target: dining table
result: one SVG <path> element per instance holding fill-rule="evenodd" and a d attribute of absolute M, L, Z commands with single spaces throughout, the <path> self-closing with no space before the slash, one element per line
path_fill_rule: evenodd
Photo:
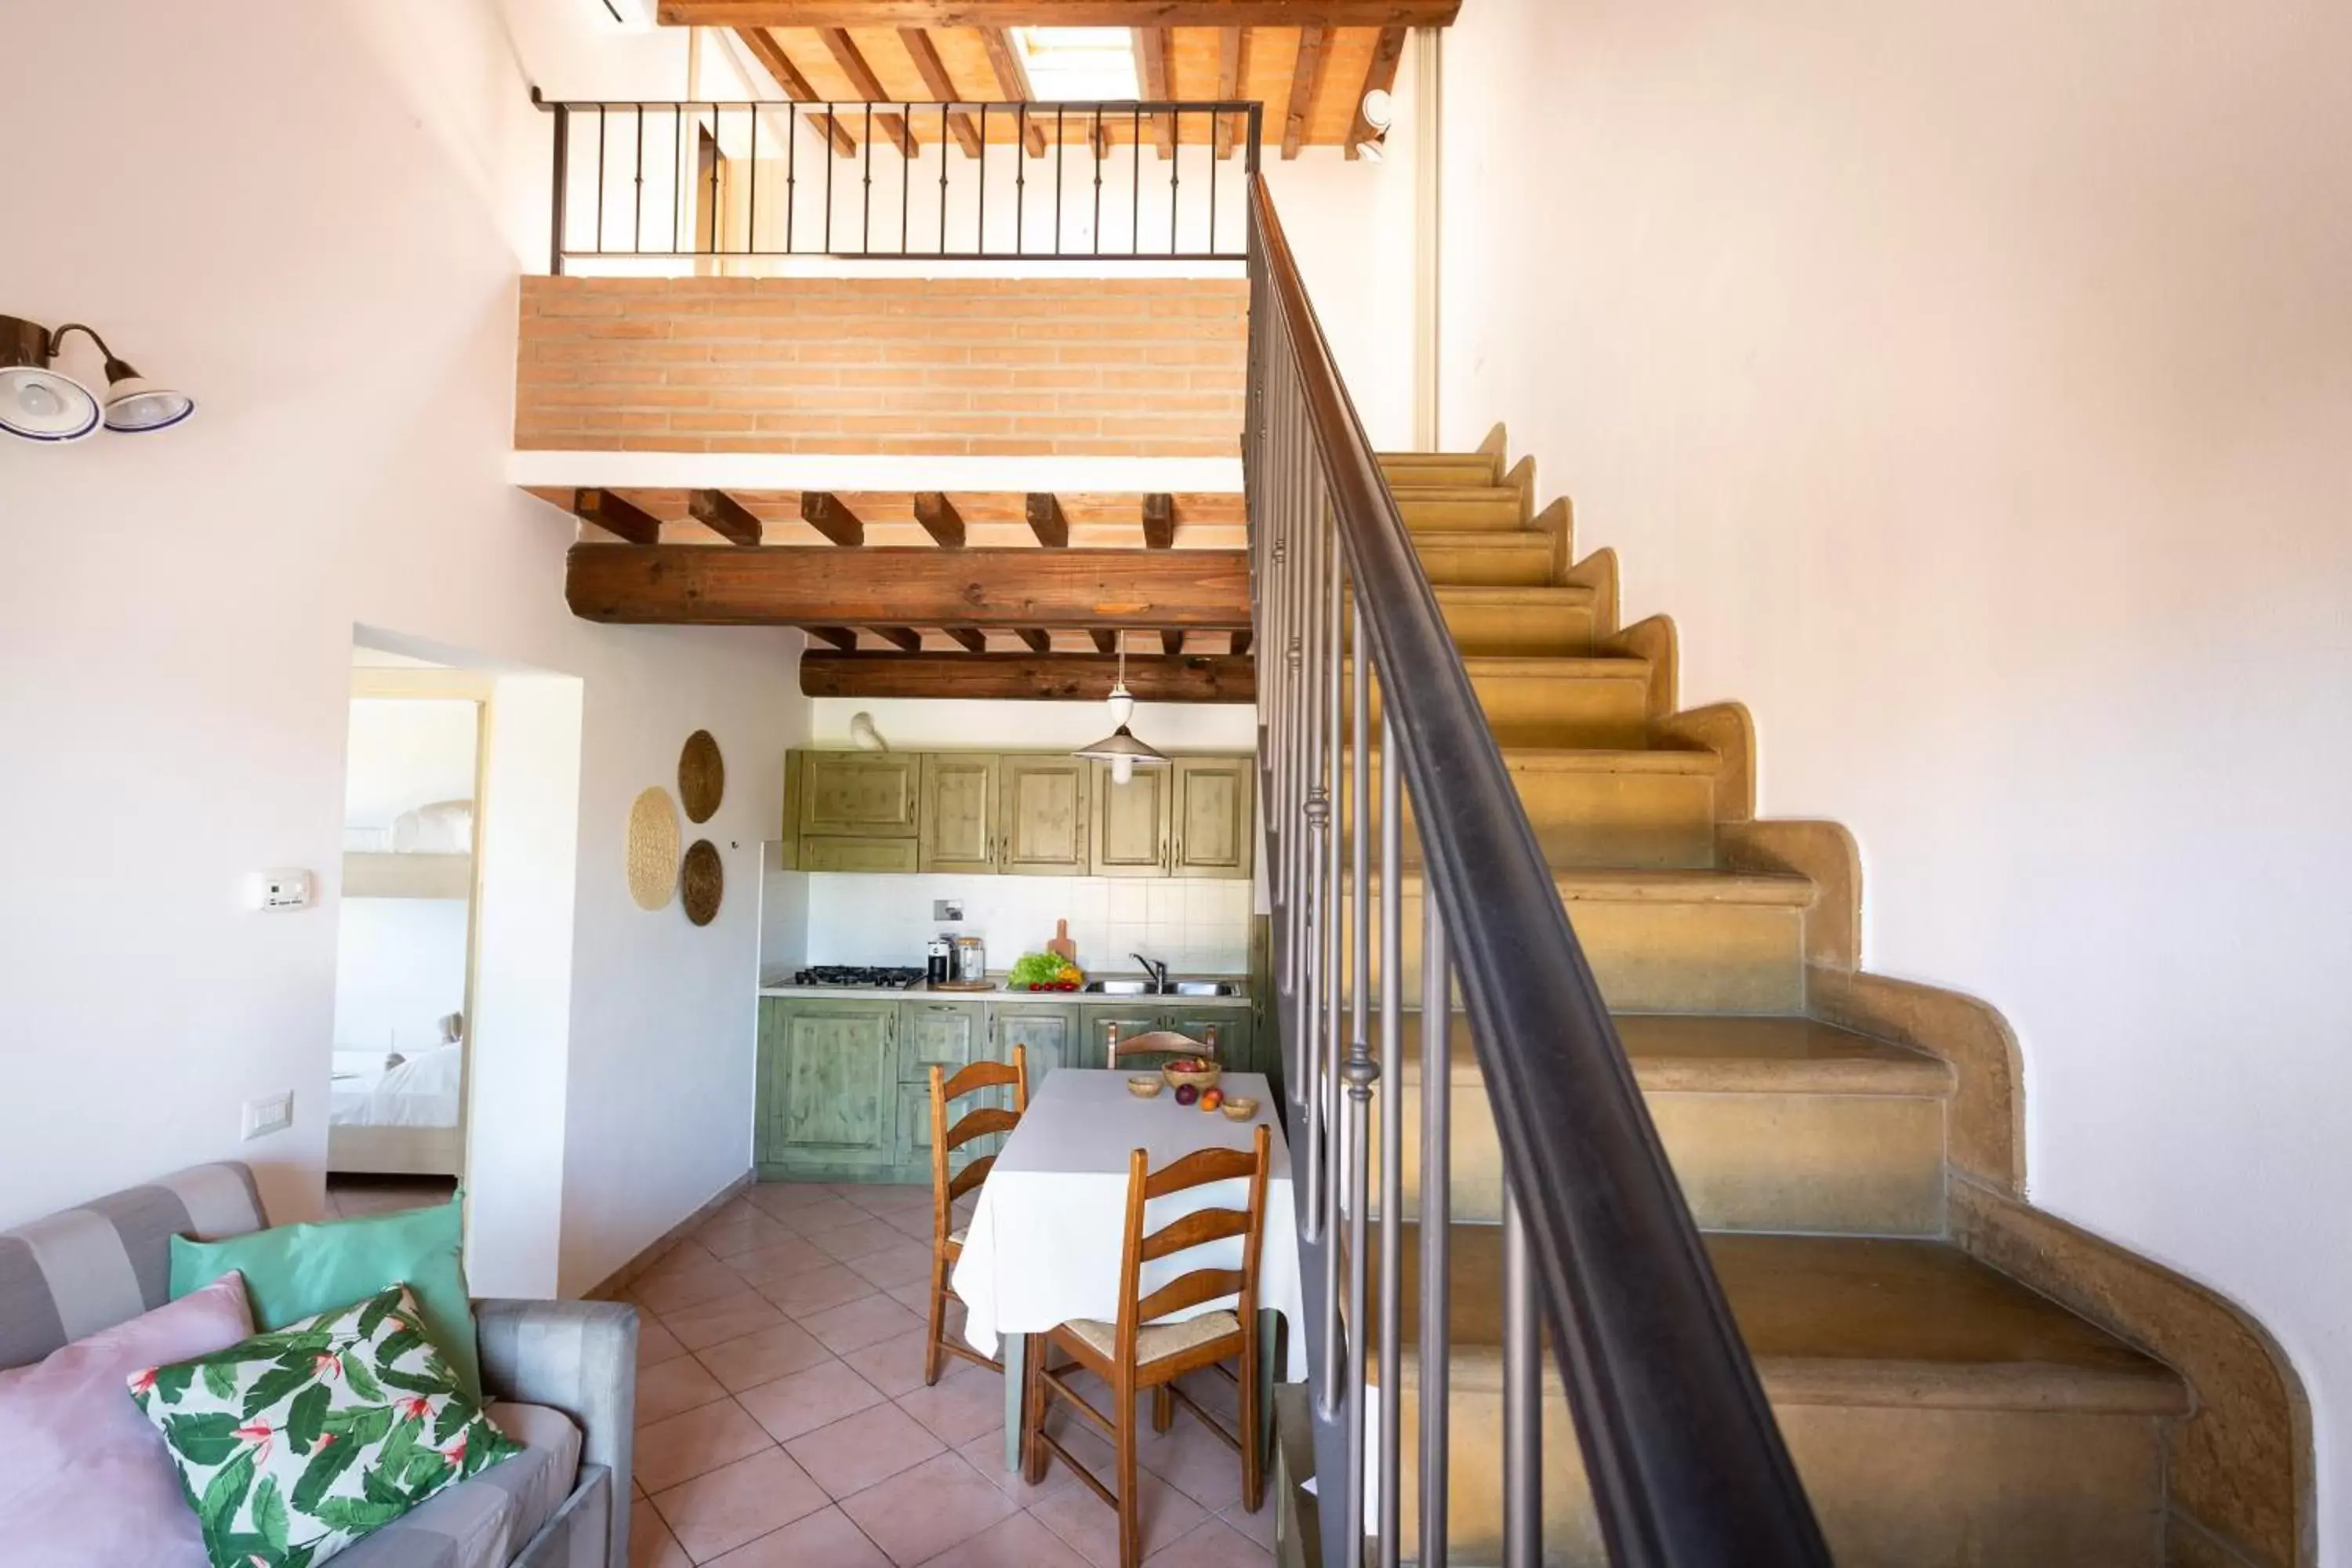
<path fill-rule="evenodd" d="M 1255 1098 L 1255 1113 L 1244 1120 L 1180 1103 L 1172 1089 L 1139 1098 L 1128 1086 L 1139 1070 L 1062 1068 L 1044 1078 L 983 1181 L 950 1284 L 966 1307 L 965 1341 L 984 1355 L 998 1355 L 1004 1366 L 1006 1468 L 1018 1469 L 1026 1338 L 1076 1319 L 1118 1320 L 1131 1154 L 1142 1149 L 1152 1172 L 1202 1148 L 1249 1149 L 1261 1124 L 1273 1130 L 1259 1264 L 1261 1410 L 1271 1415 L 1275 1347 L 1286 1343 L 1286 1381 L 1306 1379 L 1304 1304 L 1288 1152 L 1266 1078 L 1255 1073 L 1224 1072 L 1217 1086 L 1225 1096 Z M 1246 1206 L 1247 1181 L 1235 1178 L 1152 1199 L 1146 1215 L 1147 1234 L 1202 1208 Z M 1145 1293 L 1193 1268 L 1241 1267 L 1243 1239 L 1231 1237 L 1145 1264 L 1139 1284 Z M 1234 1306 L 1229 1296 L 1171 1314 L 1170 1321 Z"/>

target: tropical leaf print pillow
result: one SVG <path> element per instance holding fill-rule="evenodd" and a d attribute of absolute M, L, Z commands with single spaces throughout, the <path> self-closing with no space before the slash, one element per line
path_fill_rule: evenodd
<path fill-rule="evenodd" d="M 311 1568 L 452 1484 L 521 1450 L 462 1395 L 454 1370 L 431 1343 L 406 1286 L 395 1285 L 365 1300 L 253 1338 L 222 1352 L 136 1373 L 129 1381 L 131 1396 L 165 1439 L 215 1568 Z"/>

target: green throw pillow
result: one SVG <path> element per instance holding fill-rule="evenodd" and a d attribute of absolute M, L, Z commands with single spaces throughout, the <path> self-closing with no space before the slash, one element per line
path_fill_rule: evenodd
<path fill-rule="evenodd" d="M 394 1284 L 370 1298 L 202 1357 L 137 1373 L 129 1379 L 131 1395 L 164 1439 L 215 1568 L 311 1568 L 447 1487 L 520 1451 L 459 1390 L 455 1371 L 434 1346 L 407 1289 Z"/>
<path fill-rule="evenodd" d="M 170 1294 L 174 1300 L 203 1288 L 232 1270 L 243 1272 L 257 1328 L 278 1330 L 403 1282 L 411 1288 L 430 1337 L 456 1370 L 460 1391 L 474 1404 L 482 1400 L 476 1332 L 462 1264 L 462 1193 L 446 1205 L 349 1220 L 284 1226 L 206 1243 L 174 1236 L 170 1244 Z"/>

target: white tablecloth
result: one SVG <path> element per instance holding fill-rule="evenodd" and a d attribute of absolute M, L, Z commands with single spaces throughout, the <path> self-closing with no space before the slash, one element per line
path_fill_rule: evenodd
<path fill-rule="evenodd" d="M 995 1354 L 1000 1335 L 1043 1332 L 1073 1319 L 1117 1320 L 1130 1154 L 1142 1147 L 1153 1171 L 1204 1146 L 1248 1149 L 1260 1123 L 1274 1131 L 1258 1285 L 1258 1308 L 1278 1311 L 1288 1321 L 1289 1382 L 1307 1377 L 1302 1297 L 1288 1153 L 1264 1075 L 1227 1072 L 1220 1085 L 1230 1093 L 1258 1098 L 1257 1113 L 1246 1123 L 1176 1103 L 1171 1089 L 1144 1100 L 1128 1092 L 1129 1071 L 1058 1068 L 1041 1084 L 1020 1124 L 1008 1137 L 983 1184 L 950 1284 L 968 1309 L 965 1339 L 983 1354 Z M 1248 1184 L 1236 1179 L 1154 1199 L 1146 1212 L 1147 1234 L 1200 1208 L 1244 1206 Z M 1171 1279 L 1201 1268 L 1239 1268 L 1243 1241 L 1231 1237 L 1146 1264 L 1141 1283 L 1146 1295 Z M 1181 1318 L 1235 1305 L 1228 1297 L 1175 1315 Z"/>

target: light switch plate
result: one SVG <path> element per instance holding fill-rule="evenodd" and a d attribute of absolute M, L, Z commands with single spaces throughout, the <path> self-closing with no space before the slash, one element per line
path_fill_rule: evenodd
<path fill-rule="evenodd" d="M 287 1091 L 279 1094 L 247 1101 L 244 1107 L 242 1138 L 247 1142 L 289 1129 L 292 1121 L 292 1091 Z"/>

